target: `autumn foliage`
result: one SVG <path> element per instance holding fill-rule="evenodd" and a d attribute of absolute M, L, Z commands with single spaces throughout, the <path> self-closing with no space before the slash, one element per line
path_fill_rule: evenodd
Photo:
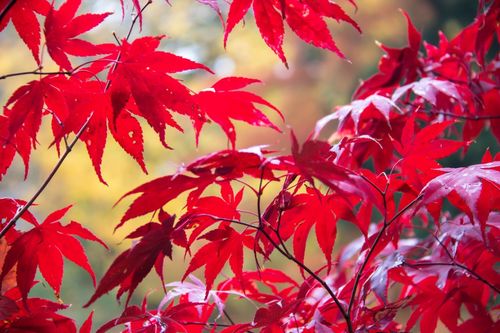
<path fill-rule="evenodd" d="M 117 326 L 129 332 L 412 332 L 433 333 L 439 320 L 450 332 L 500 332 L 498 313 L 500 238 L 500 157 L 487 150 L 476 164 L 455 168 L 442 168 L 441 159 L 468 151 L 482 131 L 490 131 L 500 141 L 500 84 L 498 52 L 500 1 L 479 1 L 476 20 L 451 39 L 442 34 L 437 46 L 425 42 L 407 14 L 408 46 L 398 49 L 384 45 L 377 73 L 360 84 L 351 102 L 318 121 L 306 142 L 299 142 L 292 131 L 285 130 L 292 140 L 289 154 L 266 146 L 235 150 L 237 136 L 234 121 L 281 131 L 284 123 L 269 120 L 283 118 L 278 108 L 246 88 L 259 80 L 226 76 L 205 89 L 194 91 L 174 74 L 190 70 L 212 72 L 207 66 L 159 49 L 164 36 L 144 36 L 134 39 L 129 35 L 106 44 L 94 44 L 85 39 L 85 33 L 103 22 L 111 13 L 78 13 L 81 0 L 67 0 L 59 6 L 46 0 L 0 0 L 0 32 L 12 23 L 36 63 L 37 70 L 3 75 L 0 79 L 23 75 L 39 74 L 19 88 L 5 101 L 0 121 L 0 181 L 19 154 L 28 174 L 31 150 L 38 147 L 37 137 L 43 121 L 51 122 L 52 147 L 60 153 L 60 161 L 33 198 L 0 198 L 1 245 L 5 254 L 0 276 L 4 286 L 0 299 L 0 332 L 91 332 L 92 314 L 79 330 L 73 320 L 58 312 L 68 306 L 58 302 L 64 267 L 63 256 L 88 272 L 97 287 L 84 306 L 89 307 L 103 295 L 117 289 L 116 298 L 125 298 L 123 313 L 96 330 L 103 333 Z M 144 223 L 127 236 L 132 245 L 118 256 L 97 282 L 79 239 L 107 246 L 89 230 L 71 218 L 68 206 L 38 221 L 29 209 L 76 144 L 84 143 L 98 179 L 105 184 L 100 168 L 108 136 L 112 138 L 145 170 L 143 127 L 148 125 L 157 133 L 160 145 L 170 147 L 164 131 L 169 127 L 182 131 L 178 116 L 191 120 L 196 142 L 203 139 L 203 126 L 210 122 L 219 125 L 231 148 L 197 158 L 174 173 L 152 180 L 129 191 L 119 200 L 130 204 L 116 229 L 136 218 Z M 199 5 L 210 5 L 224 21 L 224 43 L 231 43 L 230 32 L 248 15 L 253 15 L 263 40 L 287 67 L 283 44 L 285 31 L 296 34 L 302 41 L 344 57 L 326 25 L 333 19 L 360 28 L 341 6 L 356 6 L 355 1 L 305 0 L 230 0 L 227 15 L 214 1 L 198 0 Z M 131 296 L 151 270 L 161 278 L 166 294 L 159 307 L 131 304 Z M 174 252 L 184 253 L 189 264 L 181 281 L 171 282 L 163 272 Z M 243 322 L 234 322 L 223 304 L 229 299 L 252 303 L 257 309 Z M 362 236 L 334 252 L 339 220 L 354 225 Z M 54 301 L 29 296 L 38 271 L 55 294 Z M 123 8 L 135 8 L 135 18 L 129 31 L 142 25 L 142 13 L 152 2 L 135 0 L 122 4 Z M 292 262 L 299 272 L 296 276 L 273 268 L 272 255 Z M 57 72 L 43 72 L 43 50 L 61 69 Z M 168 211 L 166 205 L 178 197 L 187 197 L 183 211 Z M 320 267 L 311 266 L 308 249 L 312 246 L 323 259 Z M 244 199 L 254 204 L 251 213 L 239 207 Z M 338 123 L 335 133 L 325 133 L 329 122 Z M 30 228 L 17 228 L 21 218 Z M 203 272 L 201 280 L 192 274 Z"/>

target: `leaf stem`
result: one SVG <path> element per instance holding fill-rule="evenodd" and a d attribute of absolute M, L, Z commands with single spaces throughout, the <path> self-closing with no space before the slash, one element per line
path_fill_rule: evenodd
<path fill-rule="evenodd" d="M 67 147 L 65 151 L 56 164 L 50 173 L 35 194 L 31 198 L 22 208 L 18 210 L 13 218 L 4 226 L 0 232 L 0 239 L 12 228 L 23 214 L 32 206 L 35 201 L 43 192 L 57 172 L 77 142 L 80 137 L 83 133 L 87 127 L 92 117 L 93 112 L 88 118 L 84 124 L 76 135 L 71 143 Z"/>

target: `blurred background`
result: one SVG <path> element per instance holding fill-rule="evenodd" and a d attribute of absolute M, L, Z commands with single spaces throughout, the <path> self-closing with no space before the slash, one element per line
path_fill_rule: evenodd
<path fill-rule="evenodd" d="M 282 129 L 283 133 L 241 124 L 237 126 L 237 148 L 269 143 L 276 149 L 289 149 L 289 128 L 293 128 L 300 140 L 305 139 L 318 119 L 328 114 L 336 106 L 348 103 L 358 82 L 374 73 L 381 53 L 375 41 L 392 46 L 399 47 L 406 44 L 406 22 L 398 8 L 406 10 L 427 42 L 435 43 L 440 29 L 450 38 L 474 19 L 477 2 L 469 0 L 357 0 L 358 10 L 344 1 L 346 10 L 359 24 L 363 31 L 361 35 L 350 26 L 329 21 L 333 37 L 350 62 L 338 58 L 335 54 L 309 46 L 288 30 L 284 45 L 290 68 L 286 68 L 262 40 L 251 17 L 247 16 L 244 25 L 238 25 L 229 38 L 227 49 L 223 48 L 223 28 L 217 15 L 212 9 L 193 0 L 171 0 L 171 7 L 161 0 L 157 0 L 145 11 L 142 32 L 135 31 L 132 38 L 139 36 L 167 34 L 168 38 L 163 40 L 161 49 L 201 62 L 213 69 L 217 76 L 200 73 L 188 73 L 182 77 L 193 90 L 209 87 L 220 76 L 242 76 L 260 79 L 263 84 L 252 87 L 253 91 L 267 99 L 285 114 L 285 124 L 270 112 L 271 119 Z M 179 118 L 185 129 L 185 134 L 167 129 L 167 142 L 174 150 L 166 150 L 160 145 L 156 135 L 145 127 L 145 157 L 150 175 L 143 174 L 138 165 L 112 141 L 108 140 L 103 162 L 103 176 L 110 186 L 105 186 L 98 181 L 83 145 L 79 143 L 31 211 L 40 219 L 57 209 L 73 204 L 66 221 L 77 220 L 105 241 L 112 250 L 107 251 L 96 244 L 85 242 L 89 259 L 99 279 L 117 254 L 130 246 L 130 241 L 122 241 L 127 234 L 141 224 L 141 218 L 113 234 L 113 229 L 126 209 L 129 199 L 113 207 L 119 197 L 131 189 L 149 180 L 176 171 L 179 166 L 207 153 L 226 148 L 229 144 L 218 126 L 207 126 L 201 134 L 199 147 L 195 146 L 194 135 L 188 122 Z M 23 180 L 24 168 L 18 156 L 0 186 L 0 197 L 12 197 L 26 200 L 30 198 L 57 162 L 57 153 L 48 147 L 51 140 L 47 120 L 39 136 L 39 147 L 32 155 L 29 177 Z M 79 12 L 115 12 L 99 27 L 86 34 L 85 38 L 98 42 L 114 42 L 113 31 L 120 37 L 125 37 L 132 17 L 128 7 L 123 22 L 119 0 L 85 1 Z M 74 305 L 67 313 L 81 323 L 90 311 L 81 307 L 95 290 L 86 272 L 66 261 L 61 298 L 65 303 Z M 0 75 L 36 69 L 36 62 L 11 25 L 0 34 Z M 91 305 L 95 311 L 95 326 L 120 314 L 122 307 L 115 301 L 113 292 Z M 164 296 L 159 280 L 154 276 L 148 278 L 135 293 L 134 302 L 139 302 L 146 293 L 151 292 L 149 299 L 153 306 Z M 37 77 L 20 76 L 0 81 L 0 99 L 3 106 L 14 89 Z M 175 262 L 165 262 L 165 274 L 167 281 L 179 280 L 184 268 L 183 253 L 175 253 Z M 30 295 L 42 295 L 54 299 L 49 288 L 41 282 Z M 348 235 L 347 240 L 356 235 L 351 227 L 342 227 Z M 224 0 L 219 0 L 225 18 L 228 6 Z M 45 55 L 45 70 L 51 69 L 50 59 Z M 181 213 L 183 204 L 180 200 L 173 209 Z M 86 60 L 72 58 L 75 66 Z M 253 269 L 251 260 L 247 269 Z M 288 264 L 278 262 L 282 267 Z"/>

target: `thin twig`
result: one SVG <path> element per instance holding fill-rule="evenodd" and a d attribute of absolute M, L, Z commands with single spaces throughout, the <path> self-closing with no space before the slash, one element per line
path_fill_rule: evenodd
<path fill-rule="evenodd" d="M 387 226 L 389 226 L 395 221 L 403 214 L 421 199 L 422 199 L 423 195 L 421 194 L 418 196 L 409 203 L 397 213 L 387 222 Z"/>
<path fill-rule="evenodd" d="M 45 72 L 40 70 L 42 69 L 38 68 L 37 69 L 30 71 L 19 72 L 15 73 L 7 74 L 0 76 L 0 80 L 1 80 L 12 77 L 27 75 L 70 75 L 74 72 L 66 71 L 53 71 Z"/>
<path fill-rule="evenodd" d="M 383 235 L 389 226 L 417 202 L 422 198 L 422 194 L 418 196 L 407 205 L 398 212 L 389 220 L 387 216 L 387 203 L 386 199 L 387 189 L 387 185 L 384 191 L 380 190 L 377 185 L 370 181 L 366 178 L 363 178 L 371 185 L 382 195 L 384 208 L 384 218 L 383 225 L 381 229 L 376 236 L 374 241 L 368 252 L 366 257 L 356 275 L 347 311 L 348 317 L 350 320 L 351 313 L 359 284 L 363 273 L 368 263 Z"/>
<path fill-rule="evenodd" d="M 91 119 L 93 114 L 91 114 L 86 121 L 67 148 L 63 154 L 59 159 L 57 163 L 48 176 L 37 191 L 25 205 L 19 210 L 17 212 L 13 218 L 4 226 L 0 232 L 0 239 L 14 226 L 19 219 L 33 204 L 38 197 L 42 194 L 45 189 L 57 172 L 69 154 L 72 150 L 74 146 L 87 127 Z"/>
<path fill-rule="evenodd" d="M 206 217 L 216 220 L 233 223 L 241 225 L 246 227 L 249 228 L 257 230 L 259 229 L 258 227 L 241 221 L 233 219 L 225 218 L 209 214 L 204 213 L 202 214 L 195 214 L 191 216 L 194 217 Z"/>
<path fill-rule="evenodd" d="M 125 39 L 126 40 L 128 41 L 130 37 L 134 27 L 138 19 L 142 14 L 147 7 L 152 4 L 152 0 L 149 0 L 141 9 L 139 13 L 135 16 L 132 22 L 127 35 Z M 122 55 L 120 51 L 117 57 L 110 72 L 111 73 L 115 71 L 120 61 Z M 111 80 L 108 80 L 104 89 L 104 92 L 108 90 L 111 84 Z"/>
<path fill-rule="evenodd" d="M 206 322 L 179 322 L 179 324 L 181 324 L 185 326 L 188 325 L 206 326 L 211 327 L 215 326 L 224 327 L 229 327 L 233 326 L 229 324 L 225 324 Z"/>
<path fill-rule="evenodd" d="M 281 209 L 280 208 L 279 212 L 277 224 L 276 230 L 274 230 L 279 240 L 281 245 L 286 253 L 289 254 L 290 254 L 289 250 L 288 250 L 284 241 L 280 233 L 281 222 L 282 218 L 283 210 Z"/>
<path fill-rule="evenodd" d="M 263 230 L 261 230 L 262 233 L 281 254 L 289 260 L 293 262 L 298 266 L 309 274 L 314 279 L 321 284 L 321 285 L 327 292 L 337 306 L 342 315 L 346 321 L 348 328 L 348 333 L 354 333 L 353 327 L 349 317 L 346 311 L 333 291 L 327 283 L 317 274 L 313 271 L 307 266 L 292 255 L 287 253 L 282 249 L 279 246 L 272 238 L 268 233 Z"/>
<path fill-rule="evenodd" d="M 430 113 L 434 115 L 442 115 L 447 117 L 459 119 L 464 120 L 470 120 L 474 121 L 485 120 L 489 120 L 500 119 L 500 115 L 459 115 L 452 113 L 441 111 L 435 111 L 429 110 L 427 111 L 422 111 L 422 113 Z"/>
<path fill-rule="evenodd" d="M 2 21 L 9 11 L 13 6 L 16 2 L 16 0 L 10 0 L 10 1 L 6 6 L 2 12 L 0 12 L 0 22 L 2 22 Z"/>
<path fill-rule="evenodd" d="M 487 280 L 466 266 L 461 264 L 454 261 L 450 263 L 442 262 L 426 262 L 418 263 L 418 262 L 413 264 L 406 262 L 403 263 L 403 264 L 413 268 L 419 267 L 438 266 L 450 266 L 457 267 L 462 269 L 468 273 L 473 276 L 478 280 L 485 284 L 498 294 L 500 294 L 500 289 L 496 287 L 491 283 Z"/>
<path fill-rule="evenodd" d="M 127 41 L 130 37 L 134 27 L 138 19 L 139 19 L 146 8 L 154 2 L 151 0 L 149 0 L 141 9 L 139 13 L 137 14 L 133 20 L 127 35 L 126 38 Z"/>
<path fill-rule="evenodd" d="M 234 321 L 226 310 L 227 309 L 223 309 L 223 312 L 225 316 L 230 323 L 230 324 L 234 325 L 235 323 Z"/>
<path fill-rule="evenodd" d="M 346 321 L 347 327 L 349 333 L 354 333 L 351 321 L 348 314 L 331 288 L 321 277 L 294 256 L 280 247 L 268 233 L 264 230 L 264 226 L 262 218 L 261 200 L 262 194 L 263 175 L 264 175 L 265 164 L 261 166 L 261 174 L 258 191 L 257 200 L 257 207 L 259 223 L 259 229 L 257 232 L 263 234 L 278 252 L 280 252 L 284 257 L 293 262 L 317 281 L 327 292 L 338 308 L 341 314 Z"/>

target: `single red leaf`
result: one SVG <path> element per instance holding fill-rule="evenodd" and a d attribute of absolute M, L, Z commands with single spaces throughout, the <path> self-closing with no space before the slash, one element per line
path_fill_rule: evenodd
<path fill-rule="evenodd" d="M 94 311 L 91 311 L 89 315 L 80 328 L 79 333 L 91 333 L 92 328 L 92 324 Z"/>
<path fill-rule="evenodd" d="M 282 13 L 273 6 L 273 1 L 259 0 L 254 0 L 253 4 L 253 8 L 256 24 L 263 39 L 273 52 L 278 55 L 282 62 L 288 67 L 286 58 L 282 48 L 285 31 L 283 21 Z"/>
<path fill-rule="evenodd" d="M 402 84 L 415 81 L 417 77 L 417 72 L 421 65 L 418 54 L 421 44 L 422 38 L 420 32 L 416 29 L 407 13 L 402 11 L 407 21 L 407 31 L 409 45 L 403 48 L 398 49 L 380 45 L 387 56 L 382 57 L 379 63 L 379 72 L 375 74 L 360 85 L 354 93 L 354 98 L 365 98 L 375 93 L 385 90 L 391 91 Z"/>
<path fill-rule="evenodd" d="M 446 128 L 453 124 L 455 121 L 446 121 L 429 125 L 415 133 L 415 116 L 407 118 L 400 141 L 394 140 L 393 143 L 396 150 L 401 156 L 397 166 L 401 173 L 402 178 L 417 191 L 420 191 L 426 183 L 436 176 L 437 171 L 434 171 L 442 166 L 436 160 L 447 157 L 459 150 L 459 149 L 467 146 L 467 144 L 462 142 L 441 138 Z"/>
<path fill-rule="evenodd" d="M 484 228 L 484 223 L 489 213 L 493 207 L 485 207 L 479 204 L 479 199 L 482 194 L 484 187 L 482 182 L 488 182 L 495 186 L 486 187 L 491 192 L 487 195 L 493 197 L 498 197 L 498 186 L 500 183 L 500 162 L 497 161 L 488 163 L 472 165 L 468 167 L 458 168 L 443 168 L 437 169 L 445 173 L 431 180 L 421 191 L 422 199 L 422 204 L 428 205 L 444 198 L 454 192 L 462 199 L 471 215 L 471 220 L 479 222 Z"/>
<path fill-rule="evenodd" d="M 351 209 L 345 201 L 337 195 L 325 195 L 313 188 L 307 188 L 306 193 L 302 193 L 292 196 L 289 204 L 282 214 L 279 224 L 279 231 L 282 238 L 285 242 L 293 234 L 293 248 L 295 257 L 301 262 L 304 262 L 307 239 L 312 227 L 314 227 L 317 241 L 319 246 L 325 257 L 329 268 L 331 266 L 332 258 L 332 253 L 336 238 L 336 225 L 339 219 L 354 221 L 355 218 Z M 277 222 L 271 221 L 274 228 L 278 228 Z"/>
<path fill-rule="evenodd" d="M 71 227 L 68 231 L 59 221 L 70 207 L 67 207 L 48 216 L 46 220 L 32 229 L 24 233 L 13 242 L 6 256 L 0 277 L 1 281 L 17 262 L 17 271 L 23 274 L 16 274 L 16 282 L 24 302 L 26 302 L 28 293 L 32 286 L 38 266 L 40 271 L 51 287 L 58 294 L 60 290 L 63 272 L 63 255 L 87 271 L 95 282 L 94 274 L 89 264 L 83 248 L 79 242 L 71 236 L 72 232 L 75 228 Z"/>
<path fill-rule="evenodd" d="M 402 113 L 401 109 L 390 99 L 386 97 L 377 94 L 373 94 L 364 99 L 353 100 L 350 104 L 340 107 L 333 113 L 321 119 L 316 123 L 315 132 L 317 136 L 320 132 L 330 121 L 338 119 L 339 123 L 338 128 L 342 129 L 345 125 L 349 117 L 353 120 L 355 133 L 358 134 L 361 120 L 365 112 L 371 109 L 376 110 L 385 120 L 389 127 L 391 126 L 390 119 L 391 121 L 391 111 L 396 110 L 400 113 Z M 371 120 L 372 117 L 364 117 Z"/>
<path fill-rule="evenodd" d="M 120 65 L 108 74 L 108 79 L 111 83 L 109 89 L 113 114 L 113 119 L 117 119 L 121 113 L 125 111 L 126 104 L 133 101 L 137 109 L 136 114 L 145 118 L 150 126 L 158 133 L 160 140 L 164 146 L 168 147 L 165 141 L 165 129 L 167 125 L 181 131 L 183 130 L 174 120 L 170 111 L 190 116 L 194 121 L 199 119 L 198 113 L 193 106 L 193 102 L 190 90 L 178 80 L 173 78 L 169 74 L 188 70 L 199 69 L 210 71 L 206 66 L 170 53 L 156 50 L 160 43 L 162 37 L 145 37 L 137 39 L 131 43 L 126 40 L 122 40 L 121 46 L 116 48 L 111 55 L 111 59 L 115 59 L 120 55 Z"/>
<path fill-rule="evenodd" d="M 253 0 L 234 0 L 231 4 L 228 15 L 225 29 L 224 38 L 224 45 L 226 48 L 227 40 L 229 35 L 233 29 L 243 18 L 250 8 Z"/>
<path fill-rule="evenodd" d="M 75 17 L 77 11 L 81 4 L 81 0 L 68 0 L 56 11 L 52 6 L 46 17 L 44 28 L 47 50 L 52 59 L 62 68 L 66 70 L 71 70 L 72 66 L 66 54 L 78 56 L 90 56 L 107 53 L 111 46 L 109 45 L 95 45 L 89 42 L 74 37 L 94 28 L 112 13 L 96 14 L 86 14 Z"/>
<path fill-rule="evenodd" d="M 240 214 L 237 208 L 243 197 L 243 189 L 241 190 L 234 196 L 230 183 L 221 183 L 221 197 L 211 196 L 202 197 L 192 201 L 187 208 L 186 214 L 179 219 L 184 222 L 184 228 L 191 229 L 186 250 L 188 250 L 190 245 L 209 227 L 223 220 L 218 220 L 218 218 L 240 220 Z"/>
<path fill-rule="evenodd" d="M 64 95 L 62 89 L 67 80 L 63 76 L 51 75 L 35 81 L 32 81 L 18 88 L 10 97 L 7 102 L 3 117 L 0 117 L 0 138 L 2 145 L 0 145 L 0 152 L 5 155 L 5 161 L 0 162 L 5 164 L 5 169 L 4 174 L 10 163 L 14 153 L 17 152 L 22 158 L 25 165 L 25 177 L 28 172 L 29 161 L 31 149 L 36 147 L 37 143 L 37 135 L 41 125 L 43 115 L 48 113 L 59 114 L 66 108 Z"/>
<path fill-rule="evenodd" d="M 13 310 L 15 305 L 16 312 L 11 310 L 7 318 L 2 318 L 0 325 L 0 331 L 4 332 L 25 332 L 50 333 L 54 332 L 69 333 L 74 333 L 77 331 L 75 321 L 56 312 L 69 308 L 68 305 L 52 302 L 48 300 L 37 298 L 30 298 L 24 302 L 19 294 L 19 291 L 15 288 L 7 292 L 5 296 L 1 296 L 1 302 L 7 302 L 8 306 L 11 306 Z"/>
<path fill-rule="evenodd" d="M 172 258 L 172 241 L 178 238 L 179 231 L 174 231 L 173 226 L 175 216 L 160 216 L 164 219 L 159 223 L 149 223 L 139 228 L 126 238 L 142 238 L 132 248 L 125 251 L 117 257 L 99 283 L 95 292 L 89 300 L 83 307 L 87 307 L 104 294 L 116 287 L 120 286 L 116 298 L 120 298 L 123 293 L 127 291 L 129 292 L 126 303 L 128 303 L 134 291 L 140 283 L 152 269 L 159 259 L 162 263 L 165 256 Z M 161 278 L 163 273 L 160 270 Z M 162 269 L 161 263 L 159 268 Z"/>
<path fill-rule="evenodd" d="M 199 107 L 203 119 L 208 118 L 220 125 L 229 139 L 234 150 L 236 136 L 235 129 L 231 121 L 233 119 L 243 121 L 255 126 L 265 126 L 280 131 L 256 106 L 258 104 L 264 105 L 276 111 L 283 120 L 283 116 L 277 108 L 262 98 L 250 92 L 236 90 L 249 84 L 260 81 L 256 80 L 236 77 L 237 78 L 226 78 L 222 79 L 213 85 L 211 89 L 204 89 L 194 96 L 194 101 Z M 204 122 L 195 122 L 196 136 L 197 141 Z"/>
<path fill-rule="evenodd" d="M 321 14 L 315 11 L 308 1 L 290 0 L 286 0 L 285 5 L 286 20 L 290 27 L 302 40 L 315 46 L 329 50 L 335 53 L 341 58 L 345 58 L 344 54 L 339 50 L 331 36 L 328 27 Z M 322 4 L 327 4 L 327 1 Z"/>
<path fill-rule="evenodd" d="M 6 15 L 0 23 L 0 32 L 5 29 L 5 28 L 11 20 L 20 37 L 30 50 L 37 63 L 40 64 L 40 42 L 41 40 L 40 25 L 38 20 L 36 14 L 46 16 L 51 8 L 51 4 L 46 0 L 35 1 L 29 0 L 17 0 L 8 11 Z M 0 0 L 0 12 L 3 12 L 10 4 L 11 0 Z"/>
<path fill-rule="evenodd" d="M 318 1 L 314 0 L 299 1 L 297 0 L 233 0 L 230 6 L 225 28 L 224 45 L 226 46 L 228 36 L 237 24 L 242 21 L 245 15 L 252 6 L 256 23 L 263 39 L 266 43 L 279 57 L 286 66 L 287 64 L 286 59 L 282 47 L 285 31 L 283 21 L 286 21 L 292 30 L 302 39 L 306 42 L 314 45 L 334 52 L 344 59 L 344 56 L 337 47 L 331 36 L 330 32 L 324 18 L 330 18 L 340 21 L 346 21 L 358 30 L 360 30 L 356 22 L 349 17 L 340 6 L 332 2 L 325 0 Z"/>
<path fill-rule="evenodd" d="M 227 262 L 229 262 L 231 269 L 236 276 L 241 276 L 243 267 L 243 244 L 254 239 L 250 234 L 254 231 L 247 231 L 240 233 L 227 225 L 214 230 L 200 237 L 210 241 L 209 243 L 200 248 L 190 261 L 189 265 L 184 274 L 182 280 L 184 280 L 190 273 L 205 265 L 206 297 L 216 278 Z"/>

